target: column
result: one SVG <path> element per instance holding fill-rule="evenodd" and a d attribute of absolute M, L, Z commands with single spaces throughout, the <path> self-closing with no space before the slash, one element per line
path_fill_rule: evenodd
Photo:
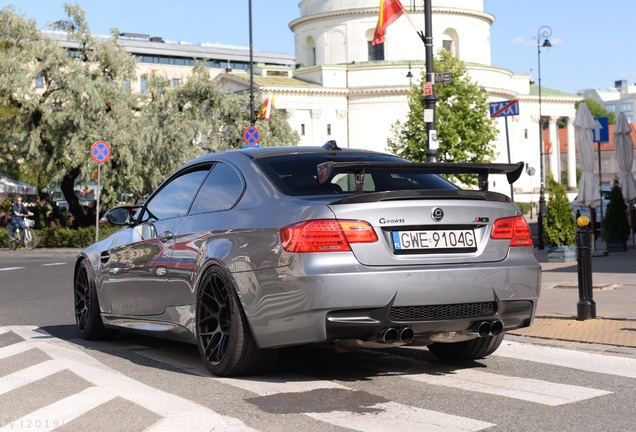
<path fill-rule="evenodd" d="M 568 190 L 574 190 L 577 188 L 576 175 L 576 158 L 575 135 L 575 130 L 573 124 L 575 118 L 569 117 L 566 118 L 567 124 L 567 144 L 568 142 L 567 151 L 567 186 Z"/>
<path fill-rule="evenodd" d="M 553 175 L 554 179 L 558 182 L 560 181 L 560 151 L 558 139 L 558 123 L 559 117 L 548 117 L 548 134 L 549 136 L 548 141 L 550 144 L 549 168 Z"/>

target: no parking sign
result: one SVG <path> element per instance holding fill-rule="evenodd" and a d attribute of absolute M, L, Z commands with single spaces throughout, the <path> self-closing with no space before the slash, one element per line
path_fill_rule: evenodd
<path fill-rule="evenodd" d="M 107 161 L 111 155 L 111 149 L 108 143 L 103 141 L 96 141 L 91 147 L 91 156 L 94 161 L 98 163 L 102 163 Z"/>

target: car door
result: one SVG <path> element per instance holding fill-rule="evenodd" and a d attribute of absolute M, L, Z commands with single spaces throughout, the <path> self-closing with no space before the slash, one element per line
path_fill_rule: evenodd
<path fill-rule="evenodd" d="M 152 195 L 143 207 L 138 218 L 138 224 L 133 228 L 137 234 L 132 242 L 108 251 L 107 264 L 108 282 L 105 286 L 105 298 L 110 299 L 111 313 L 117 315 L 137 315 L 142 316 L 162 314 L 165 310 L 167 302 L 167 286 L 176 233 L 183 217 L 188 211 L 196 194 L 209 170 L 209 164 L 189 168 L 175 175 L 161 186 L 159 190 Z"/>

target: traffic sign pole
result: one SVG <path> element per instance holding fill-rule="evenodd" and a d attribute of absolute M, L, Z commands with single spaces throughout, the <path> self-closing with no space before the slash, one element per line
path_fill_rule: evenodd
<path fill-rule="evenodd" d="M 107 161 L 111 155 L 111 149 L 109 144 L 104 141 L 96 141 L 91 147 L 91 157 L 98 165 L 97 179 L 96 200 L 96 227 L 95 240 L 97 243 L 99 236 L 100 193 L 101 185 L 101 164 Z"/>

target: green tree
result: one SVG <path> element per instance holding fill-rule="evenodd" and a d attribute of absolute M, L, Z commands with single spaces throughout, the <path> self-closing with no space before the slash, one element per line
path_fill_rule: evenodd
<path fill-rule="evenodd" d="M 628 207 L 624 200 L 621 187 L 618 179 L 614 179 L 613 185 L 609 195 L 609 202 L 602 221 L 601 235 L 604 240 L 625 241 L 629 238 L 630 228 L 628 214 Z"/>
<path fill-rule="evenodd" d="M 616 118 L 615 113 L 608 112 L 599 102 L 593 99 L 583 99 L 585 100 L 575 102 L 575 109 L 578 110 L 579 103 L 585 102 L 589 109 L 593 117 L 608 117 L 608 124 L 615 124 Z"/>
<path fill-rule="evenodd" d="M 574 246 L 576 239 L 576 222 L 573 213 L 571 204 L 567 197 L 566 186 L 556 181 L 551 172 L 548 172 L 547 179 L 547 189 L 549 197 L 548 206 L 547 217 L 543 219 L 543 231 L 544 243 L 549 246 Z"/>
<path fill-rule="evenodd" d="M 167 79 L 156 75 L 147 75 L 148 91 L 144 94 L 132 94 L 126 84 L 135 79 L 136 60 L 118 45 L 118 31 L 114 28 L 109 39 L 95 38 L 90 34 L 83 10 L 79 6 L 64 4 L 67 18 L 54 23 L 51 28 L 67 32 L 67 39 L 78 45 L 70 50 L 63 48 L 53 39 L 37 30 L 35 22 L 17 15 L 10 6 L 0 10 L 0 155 L 4 172 L 15 174 L 16 178 L 36 185 L 39 189 L 60 184 L 77 226 L 93 224 L 95 209 L 81 206 L 74 190 L 78 183 L 85 184 L 95 174 L 97 165 L 91 160 L 90 147 L 95 141 L 104 140 L 110 144 L 112 151 L 110 160 L 101 166 L 101 175 L 103 208 L 114 204 L 118 192 L 131 192 L 140 197 L 152 191 L 164 177 L 186 161 L 206 151 L 218 151 L 242 146 L 241 136 L 250 119 L 247 95 L 225 92 L 210 76 L 209 70 L 202 65 L 196 67 L 191 78 L 174 90 Z M 299 139 L 280 115 L 274 111 L 270 122 L 260 126 L 264 145 L 296 144 Z"/>
<path fill-rule="evenodd" d="M 498 131 L 494 120 L 489 118 L 488 94 L 469 78 L 465 64 L 446 50 L 440 50 L 434 62 L 434 70 L 452 73 L 452 81 L 448 84 L 434 86 L 437 99 L 436 112 L 437 122 L 436 127 L 439 144 L 438 161 L 443 162 L 489 162 L 495 157 L 495 151 L 491 142 L 496 138 Z M 423 72 L 418 85 L 413 86 L 409 97 L 409 112 L 406 122 L 396 122 L 393 126 L 393 136 L 388 139 L 388 147 L 393 153 L 415 161 L 424 161 L 426 156 L 427 140 L 424 118 L 425 99 L 421 88 L 426 76 Z M 477 180 L 473 177 L 462 176 L 461 180 L 467 184 L 476 184 Z"/>

